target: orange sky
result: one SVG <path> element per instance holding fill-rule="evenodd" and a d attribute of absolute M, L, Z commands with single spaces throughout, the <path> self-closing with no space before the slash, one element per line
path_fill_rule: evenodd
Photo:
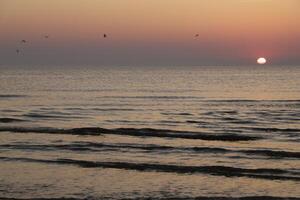
<path fill-rule="evenodd" d="M 34 55 L 35 49 L 43 48 L 45 53 L 53 55 L 53 51 L 60 52 L 63 48 L 67 52 L 68 48 L 77 49 L 79 54 L 91 56 L 89 49 L 94 51 L 99 43 L 109 51 L 111 57 L 122 55 L 125 63 L 127 56 L 122 54 L 122 48 L 125 52 L 132 50 L 132 54 L 141 53 L 141 57 L 154 54 L 153 59 L 158 55 L 158 61 L 162 59 L 159 53 L 169 52 L 166 56 L 173 65 L 172 58 L 182 55 L 182 62 L 192 60 L 191 64 L 206 63 L 226 60 L 238 63 L 250 63 L 256 56 L 268 56 L 278 63 L 290 60 L 297 60 L 300 48 L 300 0 L 189 0 L 0 0 L 0 26 L 1 30 L 0 41 L 3 45 L 0 49 L 0 53 L 9 57 L 4 48 L 18 48 L 18 40 L 25 38 L 31 42 L 31 46 L 27 48 Z M 104 42 L 101 36 L 104 32 L 109 34 L 109 39 Z M 46 41 L 41 38 L 45 34 L 50 34 L 50 39 Z M 198 38 L 193 37 L 196 33 L 200 34 Z M 151 62 L 151 57 L 144 63 Z M 168 63 L 167 59 L 162 63 Z"/>

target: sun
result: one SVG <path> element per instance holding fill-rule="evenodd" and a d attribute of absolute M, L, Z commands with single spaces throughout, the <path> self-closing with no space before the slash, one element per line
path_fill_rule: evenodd
<path fill-rule="evenodd" d="M 257 59 L 257 63 L 261 65 L 266 64 L 267 60 L 265 59 L 267 58 L 261 57 Z"/>

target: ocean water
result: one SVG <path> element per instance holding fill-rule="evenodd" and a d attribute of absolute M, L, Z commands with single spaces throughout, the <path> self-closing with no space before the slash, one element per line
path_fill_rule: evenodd
<path fill-rule="evenodd" d="M 221 67 L 58 67 L 37 67 L 0 67 L 0 199 L 66 198 L 85 199 L 200 198 L 204 199 L 250 197 L 261 199 L 278 198 L 300 198 L 300 67 L 277 66 Z"/>

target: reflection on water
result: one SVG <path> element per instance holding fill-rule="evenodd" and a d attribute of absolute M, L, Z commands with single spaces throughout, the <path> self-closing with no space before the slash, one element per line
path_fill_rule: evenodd
<path fill-rule="evenodd" d="M 143 68 L 100 68 L 95 67 L 83 68 L 2 69 L 0 76 L 0 167 L 1 171 L 0 198 L 59 198 L 64 197 L 81 198 L 133 198 L 150 197 L 154 198 L 175 197 L 232 197 L 257 196 L 300 197 L 299 185 L 300 179 L 300 122 L 300 67 L 269 67 L 227 67 Z"/>

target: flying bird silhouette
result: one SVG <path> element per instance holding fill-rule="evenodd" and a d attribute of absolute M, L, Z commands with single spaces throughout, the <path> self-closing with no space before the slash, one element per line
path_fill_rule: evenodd
<path fill-rule="evenodd" d="M 107 34 L 103 34 L 103 37 L 106 38 L 107 36 Z"/>
<path fill-rule="evenodd" d="M 26 43 L 27 41 L 23 39 L 22 41 L 21 39 L 21 43 Z"/>
<path fill-rule="evenodd" d="M 49 38 L 49 35 L 45 35 L 44 38 L 47 39 Z"/>
<path fill-rule="evenodd" d="M 199 34 L 196 34 L 195 37 L 199 37 Z"/>
<path fill-rule="evenodd" d="M 16 53 L 19 54 L 20 52 L 20 50 L 18 49 L 16 49 Z"/>

